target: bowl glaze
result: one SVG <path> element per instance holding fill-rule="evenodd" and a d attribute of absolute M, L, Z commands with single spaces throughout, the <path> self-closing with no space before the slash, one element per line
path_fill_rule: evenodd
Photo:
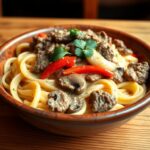
<path fill-rule="evenodd" d="M 3 100 L 7 102 L 16 110 L 18 115 L 26 121 L 35 126 L 44 130 L 58 134 L 64 135 L 75 136 L 79 136 L 96 134 L 119 126 L 123 124 L 129 120 L 137 114 L 146 108 L 150 103 L 150 79 L 147 82 L 147 87 L 148 91 L 146 95 L 141 99 L 137 102 L 122 109 L 110 112 L 98 113 L 88 114 L 82 115 L 76 116 L 78 115 L 71 115 L 52 112 L 46 112 L 34 109 L 23 104 L 15 100 L 4 88 L 0 83 L 0 93 L 4 98 Z M 3 74 L 3 66 L 7 58 L 12 57 L 14 54 L 15 47 L 20 43 L 25 42 L 30 42 L 33 36 L 42 32 L 47 32 L 55 28 L 78 28 L 83 30 L 90 29 L 94 31 L 105 31 L 109 36 L 123 40 L 127 46 L 132 49 L 138 54 L 143 55 L 148 62 L 150 62 L 150 46 L 145 43 L 139 39 L 128 34 L 123 32 L 108 28 L 98 26 L 80 25 L 62 25 L 58 26 L 53 26 L 46 28 L 39 29 L 19 35 L 12 39 L 7 42 L 1 46 L 0 57 L 0 79 Z"/>

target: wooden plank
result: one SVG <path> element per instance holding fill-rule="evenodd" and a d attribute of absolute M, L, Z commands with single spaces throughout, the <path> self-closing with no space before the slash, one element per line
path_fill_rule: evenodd
<path fill-rule="evenodd" d="M 71 137 L 67 137 L 50 134 L 33 127 L 27 123 L 21 120 L 10 106 L 2 101 L 2 99 L 0 96 L 0 150 L 28 150 L 26 149 L 35 150 L 39 150 L 43 149 L 50 150 L 73 150 L 81 150 L 85 149 L 89 150 L 93 149 L 97 150 L 101 149 L 108 150 L 149 150 L 150 148 L 150 107 L 149 107 L 126 124 L 118 128 L 92 136 L 86 137 L 75 138 Z M 91 24 L 104 26 L 122 30 L 140 38 L 144 40 L 145 42 L 150 43 L 150 22 L 140 21 L 124 21 L 102 20 L 78 20 L 56 19 L 52 19 L 14 18 L 0 18 L 0 39 L 1 43 L 20 33 L 28 31 L 36 28 L 45 27 L 50 25 L 67 24 Z"/>

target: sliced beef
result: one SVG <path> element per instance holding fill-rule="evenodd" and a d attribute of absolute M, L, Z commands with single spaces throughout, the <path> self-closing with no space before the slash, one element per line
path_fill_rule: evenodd
<path fill-rule="evenodd" d="M 101 38 L 105 40 L 108 39 L 108 36 L 106 32 L 104 31 L 99 32 L 97 33 Z"/>
<path fill-rule="evenodd" d="M 69 91 L 74 92 L 77 94 L 80 94 L 85 90 L 86 86 L 86 82 L 84 78 L 83 79 L 82 75 L 76 74 L 70 74 L 72 75 L 64 76 L 60 77 L 58 80 L 58 84 L 63 88 L 67 90 L 71 90 Z"/>
<path fill-rule="evenodd" d="M 116 101 L 115 97 L 114 97 L 110 94 L 104 91 L 100 90 L 101 91 L 93 91 L 90 95 L 89 100 L 91 107 L 91 108 L 93 112 L 104 112 L 110 110 L 116 103 Z"/>
<path fill-rule="evenodd" d="M 67 111 L 67 113 L 74 113 L 80 111 L 82 109 L 84 102 L 85 101 L 76 97 L 75 97 L 71 99 L 73 100 L 72 101 Z"/>
<path fill-rule="evenodd" d="M 130 64 L 124 74 L 124 78 L 128 81 L 135 81 L 139 83 L 140 84 L 141 84 L 145 83 L 148 77 L 149 66 L 148 62 L 145 61 L 141 63 Z"/>
<path fill-rule="evenodd" d="M 51 31 L 50 31 L 48 35 L 49 36 L 53 39 L 51 40 L 58 43 L 67 43 L 71 41 L 72 39 L 70 36 L 70 32 L 67 31 L 69 30 L 63 29 L 55 29 Z"/>
<path fill-rule="evenodd" d="M 31 44 L 31 49 L 35 51 L 33 52 L 37 53 L 38 50 L 42 50 L 45 51 L 46 50 L 51 46 L 52 42 L 51 39 L 52 41 L 51 37 L 44 38 L 36 37 L 37 36 L 33 37 L 33 42 Z"/>
<path fill-rule="evenodd" d="M 55 72 L 54 73 L 55 78 L 60 79 L 58 78 L 62 77 L 64 69 L 62 69 L 64 68 L 60 69 Z"/>
<path fill-rule="evenodd" d="M 36 62 L 34 68 L 34 72 L 39 73 L 45 69 L 49 63 L 49 59 L 45 53 L 45 51 L 40 51 L 40 49 L 37 53 L 36 58 Z"/>
<path fill-rule="evenodd" d="M 116 46 L 116 47 L 121 54 L 124 55 L 132 54 L 133 53 L 132 50 L 128 49 L 122 40 L 117 39 L 113 39 L 115 40 L 113 41 Z"/>
<path fill-rule="evenodd" d="M 114 75 L 113 79 L 116 83 L 120 83 L 124 81 L 123 76 L 124 72 L 124 68 L 118 67 L 120 68 L 116 68 L 115 72 L 114 70 Z"/>
<path fill-rule="evenodd" d="M 90 29 L 86 31 L 82 31 L 81 34 L 77 35 L 77 37 L 75 38 L 85 40 L 91 39 L 95 40 L 98 44 L 99 42 L 100 44 L 101 40 L 97 34 L 91 30 Z"/>
<path fill-rule="evenodd" d="M 76 59 L 76 65 L 80 65 L 78 66 L 85 65 L 89 65 L 89 64 L 86 59 L 85 59 L 78 57 Z"/>
<path fill-rule="evenodd" d="M 102 76 L 98 74 L 87 74 L 85 77 L 86 81 L 90 82 L 94 82 L 102 78 Z"/>
<path fill-rule="evenodd" d="M 72 55 L 75 55 L 75 48 L 76 48 L 74 44 L 72 43 L 68 43 L 67 46 L 68 47 L 70 52 L 71 52 Z"/>
<path fill-rule="evenodd" d="M 109 61 L 114 62 L 115 60 L 115 55 L 114 51 L 111 46 L 107 43 L 103 43 L 105 42 L 101 43 L 100 42 L 98 49 L 98 51 L 103 57 Z"/>
<path fill-rule="evenodd" d="M 46 52 L 46 54 L 50 55 L 53 54 L 54 50 L 56 46 L 56 44 L 55 43 L 51 43 L 51 45 L 50 45 L 45 48 Z"/>
<path fill-rule="evenodd" d="M 51 111 L 58 112 L 67 112 L 65 111 L 69 108 L 71 101 L 70 97 L 65 93 L 59 90 L 55 90 L 55 91 L 50 92 L 48 96 L 48 105 Z"/>
<path fill-rule="evenodd" d="M 107 35 L 106 32 L 102 31 L 97 33 L 99 37 L 100 39 L 101 37 L 101 42 L 106 42 L 110 44 L 112 43 L 112 38 Z"/>
<path fill-rule="evenodd" d="M 49 63 L 49 57 L 52 53 L 53 54 L 55 48 L 55 44 L 51 42 L 51 38 L 49 37 L 48 37 L 44 39 L 39 37 L 35 37 L 34 36 L 33 41 L 31 44 L 31 48 L 36 54 L 36 61 L 34 69 L 34 72 L 39 73 L 45 69 Z"/>

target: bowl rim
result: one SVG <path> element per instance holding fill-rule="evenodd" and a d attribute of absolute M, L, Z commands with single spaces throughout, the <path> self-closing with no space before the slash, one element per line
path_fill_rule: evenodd
<path fill-rule="evenodd" d="M 6 101 L 12 105 L 16 108 L 24 112 L 26 112 L 39 117 L 42 117 L 55 120 L 68 121 L 72 121 L 76 122 L 80 121 L 81 122 L 101 122 L 111 120 L 116 120 L 126 118 L 141 111 L 150 104 L 150 89 L 145 96 L 136 102 L 125 107 L 121 109 L 99 113 L 93 113 L 89 114 L 77 115 L 66 114 L 55 112 L 48 112 L 35 109 L 20 102 L 14 99 L 4 88 L 2 84 L 0 84 L 0 94 L 4 97 L 4 101 Z M 141 44 L 146 49 L 150 51 L 150 46 L 146 43 L 140 39 L 134 36 L 119 30 L 114 29 L 101 26 L 91 25 L 87 25 L 73 24 L 75 25 L 69 24 L 63 24 L 61 25 L 54 25 L 43 28 L 40 28 L 25 32 L 14 37 L 7 41 L 3 44 L 0 47 L 0 57 L 4 50 L 8 51 L 7 50 L 7 47 L 11 46 L 18 41 L 25 38 L 29 38 L 31 36 L 29 35 L 37 34 L 43 32 L 49 31 L 50 29 L 57 28 L 73 28 L 71 27 L 78 28 L 87 28 L 91 29 L 104 30 L 117 33 L 124 36 L 132 39 Z"/>

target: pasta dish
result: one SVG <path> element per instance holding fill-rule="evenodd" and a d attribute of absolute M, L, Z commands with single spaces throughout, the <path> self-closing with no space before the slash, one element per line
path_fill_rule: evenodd
<path fill-rule="evenodd" d="M 103 31 L 99 32 L 95 32 L 89 29 L 84 31 L 79 29 L 54 29 L 47 33 L 41 33 L 33 37 L 32 42 L 28 43 L 26 42 L 19 44 L 16 48 L 14 56 L 6 60 L 4 67 L 4 73 L 2 79 L 2 83 L 5 89 L 18 101 L 36 109 L 44 111 L 65 113 L 75 115 L 80 115 L 88 113 L 97 113 L 116 110 L 136 102 L 144 96 L 146 92 L 146 88 L 145 84 L 148 77 L 149 65 L 147 61 L 143 60 L 132 50 L 128 48 L 122 40 L 118 39 L 114 39 L 108 35 Z"/>

